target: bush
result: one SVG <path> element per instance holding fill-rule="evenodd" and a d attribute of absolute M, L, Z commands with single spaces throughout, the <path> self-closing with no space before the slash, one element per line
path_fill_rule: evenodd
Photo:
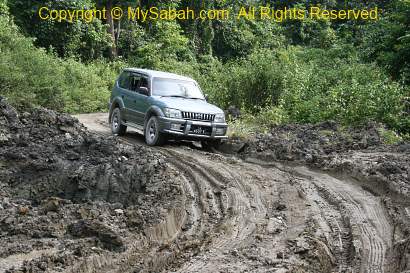
<path fill-rule="evenodd" d="M 81 64 L 74 60 L 70 59 L 64 62 L 64 70 L 62 75 L 67 85 L 64 95 L 64 111 L 71 113 L 85 113 L 107 111 L 107 105 L 111 90 L 114 82 L 124 64 L 120 62 L 114 63 L 100 62 L 96 62 L 86 65 Z"/>
<path fill-rule="evenodd" d="M 229 129 L 229 136 L 247 139 L 256 133 L 267 133 L 274 126 L 287 122 L 288 118 L 286 113 L 283 109 L 276 107 L 264 107 L 266 108 L 261 108 L 259 112 L 255 114 L 251 112 L 243 112 L 241 118 L 239 119 L 229 121 L 230 124 Z"/>
<path fill-rule="evenodd" d="M 376 61 L 379 65 L 383 67 L 391 74 L 394 79 L 402 79 L 406 84 L 410 84 L 410 2 L 406 0 L 394 0 L 389 3 L 387 11 L 383 12 L 387 14 L 381 18 L 381 20 L 367 26 L 364 37 L 364 42 L 361 46 L 361 51 L 365 59 L 372 62 Z"/>
<path fill-rule="evenodd" d="M 152 26 L 152 33 L 149 34 L 137 28 L 135 30 L 143 37 L 138 37 L 139 40 L 143 41 L 132 53 L 134 54 L 128 58 L 131 65 L 143 68 L 158 69 L 169 62 L 181 61 L 179 62 L 193 61 L 194 57 L 188 46 L 189 41 L 182 33 L 180 26 L 174 21 L 157 21 Z"/>
<path fill-rule="evenodd" d="M 384 143 L 386 144 L 390 144 L 390 145 L 399 143 L 400 142 L 404 139 L 395 132 L 390 130 L 388 130 L 382 127 L 379 128 L 378 129 L 379 134 L 382 138 Z"/>
<path fill-rule="evenodd" d="M 34 44 L 39 47 L 47 48 L 52 48 L 57 53 L 59 57 L 67 58 L 72 57 L 79 58 L 83 61 L 89 62 L 97 58 L 107 57 L 113 42 L 111 37 L 107 31 L 108 25 L 95 17 L 90 23 L 83 20 L 74 20 L 74 22 L 46 20 L 41 19 L 38 12 L 41 7 L 46 7 L 52 10 L 68 10 L 91 9 L 95 8 L 95 1 L 86 0 L 66 1 L 45 0 L 40 1 L 13 0 L 8 2 L 10 8 L 10 12 L 13 16 L 15 24 L 21 28 L 22 32 L 28 36 L 35 37 Z"/>
<path fill-rule="evenodd" d="M 288 113 L 290 120 L 303 123 L 312 123 L 332 119 L 348 124 L 362 123 L 371 120 L 382 122 L 393 128 L 403 131 L 410 130 L 403 125 L 403 121 L 409 118 L 404 113 L 404 106 L 403 99 L 408 91 L 396 82 L 390 80 L 379 68 L 372 64 L 361 64 L 355 55 L 343 57 L 334 57 L 343 55 L 338 53 L 342 48 L 336 48 L 328 51 L 316 49 L 303 50 L 296 49 L 291 55 L 291 59 L 285 71 L 284 87 L 282 91 L 281 106 Z M 306 58 L 310 61 L 302 61 Z"/>
<path fill-rule="evenodd" d="M 326 49 L 303 49 L 299 47 L 292 47 L 275 51 L 267 50 L 257 50 L 248 57 L 224 64 L 211 57 L 205 58 L 193 66 L 185 65 L 179 65 L 185 68 L 184 74 L 192 76 L 198 80 L 212 102 L 224 108 L 234 105 L 260 119 L 260 124 L 269 124 L 269 119 L 274 123 L 278 120 L 276 116 L 272 117 L 267 109 L 279 109 L 283 120 L 301 123 L 314 123 L 331 119 L 347 124 L 357 124 L 366 122 L 371 120 L 385 123 L 390 127 L 404 133 L 409 131 L 410 119 L 404 108 L 404 99 L 410 92 L 398 83 L 393 81 L 379 68 L 373 64 L 365 64 L 361 63 L 353 47 L 345 45 Z M 184 70 L 179 68 L 177 72 Z"/>
<path fill-rule="evenodd" d="M 25 38 L 9 18 L 4 1 L 0 3 L 0 91 L 18 106 L 23 107 L 39 105 L 53 109 L 72 113 L 105 111 L 111 85 L 122 66 L 134 66 L 169 71 L 184 75 L 190 76 L 198 81 L 211 102 L 223 108 L 233 105 L 240 108 L 246 114 L 245 121 L 252 117 L 251 121 L 264 127 L 286 121 L 304 123 L 313 123 L 331 119 L 347 124 L 363 123 L 371 120 L 381 122 L 405 134 L 410 132 L 410 123 L 409 110 L 405 108 L 405 102 L 410 96 L 409 89 L 392 80 L 376 64 L 365 64 L 361 62 L 354 47 L 349 45 L 336 45 L 328 25 L 323 21 L 318 25 L 305 25 L 315 33 L 326 29 L 330 31 L 316 42 L 312 34 L 307 44 L 323 47 L 316 48 L 289 46 L 285 48 L 280 44 L 284 41 L 279 37 L 266 44 L 261 38 L 250 48 L 242 41 L 232 56 L 242 56 L 244 51 L 250 55 L 223 63 L 210 52 L 206 55 L 195 56 L 194 50 L 177 22 L 158 22 L 151 25 L 150 32 L 142 27 L 135 28 L 124 26 L 130 38 L 120 40 L 120 47 L 129 51 L 128 59 L 129 65 L 119 62 L 94 61 L 88 64 L 83 64 L 74 58 L 62 59 L 49 52 L 35 47 L 32 39 Z M 251 32 L 266 33 L 270 28 L 264 23 L 247 23 L 246 28 Z M 272 30 L 279 31 L 275 24 Z M 142 39 L 135 40 L 140 34 Z M 235 33 L 228 37 L 235 38 Z"/>
<path fill-rule="evenodd" d="M 32 40 L 23 36 L 7 16 L 1 16 L 0 21 L 0 88 L 2 95 L 8 97 L 10 101 L 20 108 L 25 108 L 40 105 L 51 109 L 73 113 L 84 112 L 92 112 L 105 110 L 111 86 L 117 74 L 118 68 L 122 63 L 113 64 L 102 62 L 85 65 L 73 59 L 64 60 L 35 47 Z"/>

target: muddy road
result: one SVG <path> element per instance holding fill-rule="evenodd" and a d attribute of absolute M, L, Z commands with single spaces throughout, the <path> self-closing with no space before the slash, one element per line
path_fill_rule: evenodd
<path fill-rule="evenodd" d="M 83 272 L 101 272 L 110 267 L 113 272 L 299 272 L 404 272 L 408 267 L 408 242 L 402 230 L 392 217 L 391 208 L 386 202 L 386 191 L 377 189 L 369 190 L 357 177 L 326 172 L 299 164 L 260 160 L 252 157 L 239 158 L 235 156 L 203 151 L 195 144 L 171 142 L 157 149 L 170 160 L 176 172 L 182 175 L 182 186 L 185 198 L 182 207 L 176 207 L 166 220 L 146 236 L 156 241 L 156 246 L 141 250 L 138 246 L 132 247 L 109 262 L 97 263 Z M 110 135 L 106 114 L 78 115 L 79 120 L 90 130 L 104 136 Z M 129 144 L 143 144 L 143 137 L 133 132 L 129 132 L 121 140 Z M 400 196 L 401 207 L 393 207 L 410 217 L 410 208 L 408 198 Z"/>

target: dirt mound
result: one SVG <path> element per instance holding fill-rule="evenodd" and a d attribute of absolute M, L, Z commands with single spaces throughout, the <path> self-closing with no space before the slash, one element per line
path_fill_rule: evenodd
<path fill-rule="evenodd" d="M 389 192 L 410 197 L 410 143 L 402 142 L 392 145 L 384 145 L 384 138 L 381 133 L 385 130 L 381 125 L 372 123 L 359 127 L 345 127 L 333 122 L 325 122 L 314 125 L 285 125 L 274 127 L 269 134 L 262 134 L 249 141 L 241 156 L 254 157 L 265 160 L 279 160 L 305 164 L 328 171 L 334 171 L 342 175 L 350 176 L 366 182 L 364 186 L 370 188 L 375 187 L 374 191 L 382 195 Z"/>
<path fill-rule="evenodd" d="M 358 128 L 345 128 L 334 122 L 330 121 L 313 125 L 309 124 L 305 125 L 292 124 L 276 126 L 267 134 L 258 134 L 255 139 L 249 141 L 248 147 L 244 153 L 250 153 L 265 154 L 271 158 L 276 160 L 299 161 L 297 160 L 313 163 L 319 163 L 327 155 L 335 154 L 352 150 L 361 150 L 382 145 L 383 142 L 378 130 L 377 124 L 368 124 L 367 126 Z"/>
<path fill-rule="evenodd" d="M 83 202 L 89 200 L 99 200 L 111 202 L 119 202 L 127 206 L 138 202 L 139 193 L 146 191 L 146 184 L 153 184 L 167 178 L 165 173 L 167 168 L 164 157 L 143 146 L 129 146 L 120 144 L 114 137 L 102 138 L 88 133 L 82 125 L 74 118 L 41 108 L 29 113 L 18 114 L 13 108 L 3 102 L 0 106 L 0 125 L 2 144 L 0 148 L 0 178 L 3 183 L 10 186 L 9 190 L 11 195 L 38 202 L 49 196 L 56 196 L 76 202 Z"/>
<path fill-rule="evenodd" d="M 0 253 L 0 271 L 22 272 L 42 272 L 46 270 L 62 268 L 75 263 L 79 258 L 101 252 L 122 251 L 127 248 L 127 238 L 139 233 L 150 226 L 163 221 L 167 211 L 177 204 L 181 198 L 181 189 L 178 183 L 178 174 L 172 169 L 164 156 L 144 146 L 122 144 L 114 137 L 102 137 L 89 133 L 78 120 L 70 116 L 41 108 L 29 112 L 19 113 L 4 100 L 0 104 L 0 243 L 2 247 Z M 21 260 L 32 260 L 22 265 Z"/>
<path fill-rule="evenodd" d="M 306 164 L 317 168 L 355 175 L 360 179 L 364 178 L 376 181 L 384 181 L 379 186 L 410 197 L 410 144 L 403 142 L 393 145 L 385 145 L 381 133 L 385 129 L 380 125 L 371 122 L 365 126 L 346 128 L 332 121 L 311 125 L 282 125 L 273 128 L 269 134 L 258 134 L 255 139 L 249 140 L 245 148 L 241 153 L 243 157 L 254 157 L 268 161 L 276 160 Z"/>
<path fill-rule="evenodd" d="M 37 108 L 29 113 L 18 113 L 4 102 L 0 102 L 0 268 L 0 272 L 185 272 L 358 272 L 364 268 L 374 272 L 402 272 L 409 269 L 408 246 L 410 230 L 408 185 L 409 171 L 409 152 L 407 143 L 391 146 L 384 145 L 377 126 L 372 125 L 362 128 L 344 128 L 332 122 L 315 125 L 291 125 L 275 127 L 270 134 L 260 135 L 245 145 L 237 142 L 236 151 L 246 159 L 202 151 L 193 145 L 189 147 L 172 144 L 157 149 L 161 154 L 140 145 L 139 139 L 131 132 L 119 140 L 111 136 L 109 128 L 103 125 L 95 127 L 97 136 L 90 133 L 72 117 Z M 105 117 L 93 113 L 91 120 L 95 123 Z"/>
<path fill-rule="evenodd" d="M 326 122 L 314 125 L 286 125 L 274 127 L 269 134 L 258 135 L 255 139 L 249 140 L 240 156 L 249 160 L 253 158 L 267 162 L 280 161 L 292 168 L 301 165 L 307 165 L 313 169 L 324 171 L 331 174 L 335 177 L 351 180 L 373 196 L 380 197 L 388 213 L 394 227 L 392 249 L 389 253 L 389 260 L 401 260 L 406 251 L 400 253 L 395 250 L 400 246 L 400 238 L 407 242 L 410 235 L 410 216 L 409 212 L 410 196 L 410 144 L 404 141 L 391 145 L 385 145 L 382 133 L 385 129 L 377 124 L 370 124 L 361 127 L 349 128 L 343 127 L 333 122 Z M 389 268 L 388 272 L 396 272 Z"/>

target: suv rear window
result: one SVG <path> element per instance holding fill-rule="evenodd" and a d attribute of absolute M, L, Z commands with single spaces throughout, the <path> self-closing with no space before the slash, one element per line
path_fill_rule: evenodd
<path fill-rule="evenodd" d="M 119 87 L 132 91 L 137 91 L 140 86 L 149 88 L 148 83 L 148 79 L 144 76 L 126 71 L 119 76 L 118 83 Z"/>
<path fill-rule="evenodd" d="M 130 85 L 130 73 L 125 71 L 126 72 L 123 72 L 120 76 L 118 80 L 118 83 L 119 87 L 123 88 L 124 89 L 129 89 Z"/>

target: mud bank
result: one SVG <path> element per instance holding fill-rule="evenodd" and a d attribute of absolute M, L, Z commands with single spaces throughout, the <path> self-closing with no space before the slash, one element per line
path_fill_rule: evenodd
<path fill-rule="evenodd" d="M 269 134 L 257 135 L 255 139 L 249 140 L 240 154 L 243 159 L 248 160 L 258 159 L 264 162 L 281 162 L 295 171 L 300 165 L 307 165 L 311 169 L 330 174 L 332 177 L 341 179 L 357 185 L 372 195 L 378 197 L 383 204 L 383 209 L 387 211 L 389 216 L 388 222 L 393 226 L 391 245 L 386 245 L 386 256 L 389 261 L 385 263 L 385 272 L 400 272 L 410 268 L 410 252 L 409 248 L 410 236 L 410 143 L 402 141 L 393 145 L 385 145 L 383 133 L 384 128 L 380 125 L 374 124 L 353 128 L 343 127 L 333 122 L 326 122 L 313 125 L 284 125 L 273 128 Z M 327 189 L 325 194 L 330 195 Z"/>
<path fill-rule="evenodd" d="M 198 145 L 170 142 L 164 146 L 153 149 L 143 146 L 140 136 L 131 130 L 121 138 L 111 137 L 106 114 L 88 114 L 78 116 L 90 132 L 73 118 L 43 109 L 18 114 L 6 104 L 2 104 L 0 120 L 0 176 L 1 180 L 0 241 L 0 271 L 13 272 L 184 272 L 210 272 L 377 273 L 400 273 L 410 269 L 409 241 L 410 203 L 406 189 L 408 182 L 408 151 L 406 143 L 394 146 L 383 145 L 377 129 L 342 129 L 332 123 L 301 126 L 288 125 L 276 128 L 269 135 L 261 135 L 244 145 L 237 144 L 239 153 L 232 155 L 201 150 Z"/>
<path fill-rule="evenodd" d="M 365 126 L 346 128 L 332 122 L 325 122 L 314 125 L 284 125 L 273 128 L 269 134 L 261 134 L 248 141 L 245 147 L 240 153 L 243 158 L 253 157 L 268 161 L 279 161 L 300 164 L 305 164 L 315 168 L 327 171 L 332 171 L 341 175 L 354 176 L 361 180 L 368 180 L 368 187 L 374 186 L 384 192 L 389 191 L 394 194 L 410 197 L 410 142 L 400 142 L 394 145 L 384 145 L 384 138 L 381 132 L 385 129 L 380 125 L 371 123 Z"/>
<path fill-rule="evenodd" d="M 156 267 L 158 272 L 365 272 L 402 272 L 408 269 L 409 261 L 407 236 L 405 230 L 409 206 L 407 196 L 379 187 L 370 187 L 371 183 L 384 184 L 376 181 L 360 178 L 351 171 L 327 167 L 296 156 L 293 143 L 289 149 L 289 143 L 300 141 L 304 134 L 294 136 L 297 126 L 289 125 L 275 139 L 270 135 L 261 135 L 255 140 L 246 144 L 235 142 L 221 147 L 230 150 L 230 155 L 204 152 L 194 145 L 187 146 L 170 142 L 159 150 L 168 157 L 184 178 L 187 217 L 180 236 L 157 253 L 162 265 Z M 377 151 L 384 146 L 377 135 L 373 142 L 371 135 L 367 136 L 368 141 L 357 147 L 359 140 L 371 130 L 349 129 L 356 137 L 346 135 L 346 130 L 339 129 L 332 132 L 328 129 L 322 133 L 333 134 L 335 139 L 340 138 L 339 149 L 332 153 L 323 151 L 323 147 L 316 140 L 300 144 L 300 150 L 296 154 L 304 154 L 303 149 L 309 148 L 319 158 L 332 159 L 347 153 Z M 87 127 L 101 134 L 110 135 L 106 114 L 91 114 L 79 116 Z M 141 143 L 141 137 L 130 131 L 122 140 L 131 143 Z M 317 130 L 305 129 L 319 126 L 309 125 L 298 129 L 318 134 Z M 402 152 L 393 150 L 401 160 L 407 156 Z M 295 157 L 281 158 L 285 154 Z M 142 272 L 149 272 L 146 266 Z M 262 144 L 259 138 L 266 139 Z M 320 125 L 326 128 L 330 125 Z M 388 176 L 387 181 L 393 181 Z"/>
<path fill-rule="evenodd" d="M 155 235 L 155 229 L 163 233 L 160 225 L 166 225 L 167 217 L 174 212 L 174 207 L 182 207 L 182 192 L 177 173 L 170 166 L 167 159 L 161 154 L 141 145 L 127 145 L 112 137 L 103 137 L 90 133 L 75 118 L 45 109 L 36 109 L 30 112 L 19 113 L 4 101 L 0 101 L 0 272 L 38 272 L 72 270 L 88 259 L 92 258 L 102 265 L 104 260 L 111 259 L 118 253 L 126 253 L 131 247 L 130 240 L 142 244 L 149 240 L 145 237 Z"/>

